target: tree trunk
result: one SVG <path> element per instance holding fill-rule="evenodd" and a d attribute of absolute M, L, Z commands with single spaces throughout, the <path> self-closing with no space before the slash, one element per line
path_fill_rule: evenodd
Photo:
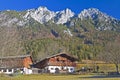
<path fill-rule="evenodd" d="M 117 64 L 115 64 L 116 68 L 116 71 L 119 75 L 119 65 Z"/>

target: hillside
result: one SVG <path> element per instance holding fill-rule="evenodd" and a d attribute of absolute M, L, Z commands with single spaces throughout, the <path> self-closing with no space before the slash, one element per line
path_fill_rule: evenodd
<path fill-rule="evenodd" d="M 9 10 L 0 12 L 0 53 L 1 57 L 4 56 L 16 55 L 31 54 L 34 59 L 34 61 L 39 60 L 45 57 L 61 52 L 66 52 L 72 54 L 77 57 L 80 59 L 78 60 L 85 59 L 93 59 L 103 50 L 105 45 L 109 42 L 111 42 L 118 38 L 119 35 L 120 37 L 120 20 L 118 20 L 94 8 L 91 8 L 83 10 L 80 14 L 76 14 L 69 9 L 64 9 L 66 10 L 56 12 L 48 10 L 46 7 L 40 7 L 37 9 L 32 9 L 24 11 L 19 12 L 17 11 L 11 11 Z"/>

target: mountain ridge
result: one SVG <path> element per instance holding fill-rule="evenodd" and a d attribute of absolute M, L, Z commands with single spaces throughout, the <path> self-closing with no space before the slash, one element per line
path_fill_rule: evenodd
<path fill-rule="evenodd" d="M 93 55 L 93 51 L 97 53 L 101 51 L 108 42 L 111 42 L 115 40 L 118 35 L 120 35 L 120 21 L 105 14 L 97 9 L 93 8 L 88 9 L 84 10 L 78 15 L 77 15 L 69 9 L 67 9 L 60 11 L 55 12 L 49 10 L 45 7 L 40 7 L 36 9 L 31 9 L 24 11 L 13 11 L 9 10 L 0 12 L 0 54 L 3 56 L 17 55 L 26 54 L 31 54 L 34 59 L 34 60 L 38 60 L 41 58 L 64 51 L 72 54 L 76 56 L 80 59 L 92 59 Z"/>
<path fill-rule="evenodd" d="M 46 8 L 48 7 L 39 7 L 36 9 L 29 9 L 25 11 L 20 11 L 22 12 L 8 10 L 6 11 L 1 11 L 1 20 L 5 21 L 4 20 L 8 17 L 5 16 L 11 17 L 11 18 L 8 22 L 8 18 L 5 23 L 4 23 L 0 25 L 6 25 L 6 26 L 10 24 L 11 26 L 12 22 L 14 24 L 13 22 L 17 23 L 18 26 L 23 26 L 28 23 L 31 19 L 33 19 L 41 24 L 45 24 L 49 22 L 53 22 L 52 23 L 65 25 L 69 27 L 70 26 L 75 26 L 76 21 L 92 20 L 91 21 L 91 23 L 93 23 L 97 31 L 98 30 L 118 30 L 116 29 L 116 25 L 118 26 L 120 22 L 120 20 L 119 20 L 108 15 L 107 14 L 100 11 L 96 8 L 91 8 L 85 9 L 78 14 L 76 14 L 69 9 L 67 7 L 65 10 L 59 11 L 53 12 L 55 11 L 50 11 L 50 10 Z M 112 25 L 113 24 L 115 25 Z"/>
<path fill-rule="evenodd" d="M 52 16 L 51 18 L 50 16 L 50 19 L 54 17 L 55 17 L 55 15 L 63 13 L 64 16 L 66 12 L 67 13 L 70 14 L 71 16 L 67 18 L 72 18 L 76 16 L 79 18 L 85 17 L 89 15 L 90 15 L 89 17 L 95 16 L 92 14 L 95 13 L 99 14 L 100 13 L 103 17 L 108 18 L 119 20 L 110 16 L 105 13 L 103 13 L 100 11 L 98 10 L 100 9 L 95 8 L 91 8 L 85 9 L 78 14 L 76 14 L 69 9 L 67 8 L 64 10 L 55 12 L 53 11 L 48 10 L 47 7 L 40 7 L 36 9 L 35 10 L 34 8 L 35 12 L 36 15 L 36 11 L 43 13 L 48 12 L 48 15 L 44 14 L 46 15 L 41 15 L 37 17 L 46 16 L 48 16 L 51 12 Z M 83 14 L 89 14 L 87 15 L 86 16 Z M 58 22 L 58 24 L 62 24 L 60 23 Z M 80 15 L 84 15 L 85 16 L 82 16 Z M 31 11 L 31 9 L 28 10 Z M 66 22 L 62 23 L 63 24 Z M 35 18 L 34 16 L 33 18 Z M 33 12 L 33 9 L 32 10 Z M 68 13 L 68 12 L 69 12 L 70 13 Z M 67 14 L 66 13 L 66 15 L 67 15 Z M 41 23 L 42 23 L 42 22 L 41 21 Z"/>
<path fill-rule="evenodd" d="M 76 14 L 69 9 L 67 8 L 64 10 L 55 12 L 53 11 L 48 10 L 47 7 L 40 7 L 38 8 L 33 10 L 29 10 L 29 12 L 25 14 L 29 15 L 27 14 L 31 15 L 29 16 L 31 17 L 35 20 L 41 23 L 42 24 L 46 23 L 47 22 L 51 21 L 56 24 L 65 24 L 69 22 L 71 22 L 72 19 L 75 18 L 83 20 L 86 19 L 91 19 L 96 27 L 94 27 L 98 30 L 115 30 L 112 26 L 108 26 L 112 24 L 110 23 L 114 23 L 116 26 L 117 24 L 119 21 L 119 20 L 108 15 L 107 14 L 100 11 L 96 8 L 91 8 L 85 9 L 78 14 Z M 100 25 L 96 23 L 102 23 L 103 21 L 103 24 L 100 24 Z M 69 23 L 67 26 L 70 25 Z"/>

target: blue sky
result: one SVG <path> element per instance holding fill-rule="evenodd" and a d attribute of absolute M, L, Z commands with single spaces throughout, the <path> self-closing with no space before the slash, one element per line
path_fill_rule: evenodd
<path fill-rule="evenodd" d="M 25 10 L 33 8 L 36 8 L 40 6 L 46 6 L 49 10 L 56 11 L 62 10 L 68 8 L 75 12 L 77 14 L 81 12 L 81 10 L 89 8 L 97 8 L 101 11 L 107 13 L 107 14 L 116 18 L 120 19 L 120 0 L 1 0 L 0 3 L 0 10 L 8 10 L 6 9 L 13 10 L 19 10 L 17 11 Z"/>

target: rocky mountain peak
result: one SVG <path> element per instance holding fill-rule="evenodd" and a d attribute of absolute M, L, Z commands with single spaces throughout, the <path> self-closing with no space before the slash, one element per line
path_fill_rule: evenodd
<path fill-rule="evenodd" d="M 46 8 L 48 7 L 43 7 L 41 6 L 36 9 L 39 11 L 50 11 Z"/>
<path fill-rule="evenodd" d="M 28 15 L 34 19 L 35 20 L 41 23 L 42 24 L 49 21 L 50 20 L 55 16 L 55 12 L 49 10 L 45 7 L 39 7 L 39 8 L 32 10 L 30 10 L 25 14 Z"/>
<path fill-rule="evenodd" d="M 87 19 L 91 19 L 94 24 L 95 25 L 97 30 L 116 30 L 114 29 L 113 28 L 112 24 L 118 25 L 118 21 L 117 23 L 118 20 L 110 16 L 105 13 L 102 12 L 95 8 L 90 8 L 88 9 L 84 9 L 79 15 L 78 13 L 78 18 L 80 18 L 82 20 Z"/>
<path fill-rule="evenodd" d="M 74 15 L 74 12 L 73 12 L 69 9 L 68 8 L 64 10 L 59 12 L 56 12 L 55 21 L 57 24 L 63 24 L 67 22 L 68 21 L 70 21 L 70 18 L 74 17 L 75 13 Z"/>
<path fill-rule="evenodd" d="M 74 11 L 73 13 L 70 9 L 66 8 L 67 9 L 63 10 L 63 12 L 69 15 L 74 15 Z"/>
<path fill-rule="evenodd" d="M 47 10 L 47 7 L 40 7 L 36 9 L 33 9 L 27 10 L 27 12 L 25 16 L 23 17 L 28 20 L 30 19 L 28 18 L 32 18 L 37 21 L 41 23 L 42 24 L 43 24 L 51 20 L 53 23 L 60 24 L 64 24 L 72 20 L 70 19 L 75 17 L 75 13 L 73 12 L 69 9 L 68 8 L 64 10 L 56 12 L 52 11 L 51 12 L 48 8 Z M 90 8 L 88 9 L 84 9 L 83 12 L 82 10 L 80 14 L 78 14 L 78 18 L 82 19 L 80 20 L 86 19 L 97 20 L 101 21 L 105 22 L 103 21 L 107 22 L 113 20 L 114 20 L 116 19 L 112 17 L 107 15 L 107 14 L 104 13 L 95 8 Z"/>
<path fill-rule="evenodd" d="M 57 24 L 63 24 L 70 20 L 70 17 L 71 19 L 74 15 L 74 12 L 73 12 L 69 9 L 68 8 L 62 11 L 54 12 L 49 10 L 45 7 L 38 7 L 40 8 L 28 10 L 25 16 L 23 17 L 28 19 L 29 17 L 30 19 L 30 17 L 39 22 L 42 24 L 47 22 L 51 20 L 53 20 L 51 21 Z"/>
<path fill-rule="evenodd" d="M 114 19 L 113 17 L 106 15 L 108 14 L 103 13 L 97 9 L 95 8 L 90 8 L 88 9 L 84 9 L 78 16 L 78 18 L 83 19 L 89 18 L 92 19 L 96 19 L 96 18 L 105 20 Z"/>

